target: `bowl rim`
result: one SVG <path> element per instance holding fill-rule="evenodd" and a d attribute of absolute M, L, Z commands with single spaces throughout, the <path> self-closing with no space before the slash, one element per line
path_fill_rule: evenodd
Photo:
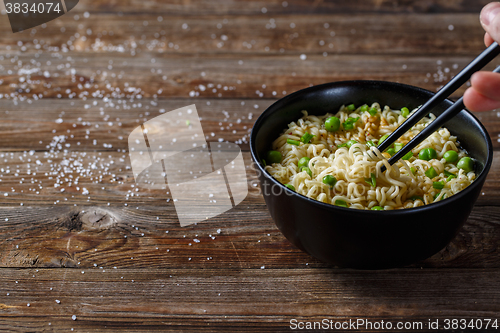
<path fill-rule="evenodd" d="M 403 215 L 414 212 L 443 208 L 465 196 L 475 188 L 474 184 L 483 183 L 488 173 L 492 163 L 493 157 L 493 150 L 491 138 L 488 132 L 484 126 L 475 115 L 465 108 L 460 112 L 464 112 L 471 117 L 482 132 L 486 134 L 486 147 L 488 152 L 483 168 L 472 184 L 463 190 L 450 197 L 440 201 L 417 207 L 400 209 L 377 211 L 366 209 L 356 209 L 337 206 L 310 198 L 295 191 L 293 191 L 277 180 L 270 174 L 265 169 L 258 160 L 255 144 L 257 134 L 257 130 L 276 106 L 305 93 L 317 91 L 341 86 L 366 84 L 367 85 L 387 85 L 397 87 L 403 87 L 406 89 L 413 89 L 428 94 L 434 95 L 436 93 L 429 90 L 414 86 L 397 82 L 377 80 L 347 80 L 343 81 L 335 81 L 312 86 L 296 91 L 284 97 L 279 99 L 269 106 L 262 113 L 255 122 L 252 128 L 250 138 L 250 150 L 253 161 L 257 165 L 260 172 L 268 179 L 289 193 L 285 195 L 293 196 L 307 201 L 314 205 L 318 205 L 320 208 L 338 210 L 362 214 L 369 216 L 374 216 L 387 215 L 391 216 L 398 215 Z M 445 101 L 453 103 L 450 99 L 446 98 Z"/>

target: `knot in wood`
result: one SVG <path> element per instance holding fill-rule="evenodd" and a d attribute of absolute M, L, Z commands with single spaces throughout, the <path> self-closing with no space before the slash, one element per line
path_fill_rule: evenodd
<path fill-rule="evenodd" d="M 117 224 L 117 219 L 112 212 L 99 208 L 94 208 L 82 214 L 80 218 L 82 222 L 82 228 L 85 230 L 105 230 L 110 229 Z"/>
<path fill-rule="evenodd" d="M 117 223 L 117 219 L 114 214 L 109 211 L 99 208 L 92 208 L 83 212 L 72 212 L 67 216 L 62 219 L 61 226 L 69 231 L 83 231 L 81 230 L 88 231 L 105 230 L 110 229 Z"/>

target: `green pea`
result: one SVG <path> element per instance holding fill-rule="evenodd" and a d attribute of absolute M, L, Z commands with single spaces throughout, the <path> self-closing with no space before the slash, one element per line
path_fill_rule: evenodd
<path fill-rule="evenodd" d="M 431 148 L 423 148 L 419 153 L 419 159 L 428 161 L 437 158 L 437 154 L 435 149 Z"/>
<path fill-rule="evenodd" d="M 334 132 L 338 130 L 340 127 L 340 119 L 337 117 L 334 116 L 329 118 L 325 121 L 325 129 L 330 132 Z"/>
<path fill-rule="evenodd" d="M 458 159 L 458 153 L 456 151 L 452 150 L 445 152 L 443 156 L 445 160 L 449 163 L 453 163 L 457 161 Z"/>
<path fill-rule="evenodd" d="M 323 179 L 323 183 L 330 186 L 332 188 L 334 187 L 337 182 L 337 180 L 334 176 L 328 175 L 326 175 Z"/>
<path fill-rule="evenodd" d="M 401 115 L 406 118 L 409 114 L 409 109 L 407 107 L 403 107 L 401 110 Z"/>
<path fill-rule="evenodd" d="M 286 184 L 285 186 L 291 190 L 294 191 L 296 191 L 294 186 L 290 184 Z"/>
<path fill-rule="evenodd" d="M 369 106 L 365 104 L 360 107 L 360 112 L 365 112 L 369 110 Z"/>
<path fill-rule="evenodd" d="M 281 154 L 279 151 L 271 150 L 272 151 L 268 151 L 266 155 L 266 161 L 271 164 L 276 163 L 280 163 L 282 159 L 282 155 Z"/>
<path fill-rule="evenodd" d="M 384 208 L 380 206 L 374 206 L 370 209 L 373 210 L 381 211 L 385 209 Z"/>
<path fill-rule="evenodd" d="M 350 140 L 346 142 L 346 146 L 347 148 L 351 148 L 352 146 L 353 145 L 359 143 L 355 140 Z"/>
<path fill-rule="evenodd" d="M 474 161 L 469 157 L 463 157 L 462 160 L 461 158 L 457 164 L 457 166 L 458 168 L 464 170 L 465 172 L 469 172 L 473 171 L 474 167 Z"/>
<path fill-rule="evenodd" d="M 357 107 L 353 104 L 351 104 L 346 107 L 348 111 L 354 111 L 356 108 Z"/>
<path fill-rule="evenodd" d="M 303 167 L 308 167 L 308 165 L 310 160 L 311 159 L 307 157 L 303 157 L 299 160 L 298 165 L 299 169 L 301 169 Z"/>
<path fill-rule="evenodd" d="M 299 169 L 301 170 L 299 171 L 305 171 L 312 179 L 312 172 L 309 167 L 303 167 Z"/>

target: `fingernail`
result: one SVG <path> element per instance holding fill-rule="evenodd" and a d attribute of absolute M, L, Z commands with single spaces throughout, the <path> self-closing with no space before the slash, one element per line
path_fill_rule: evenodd
<path fill-rule="evenodd" d="M 480 19 L 483 25 L 487 26 L 494 20 L 495 16 L 499 14 L 500 12 L 500 3 L 497 2 L 485 7 L 483 11 L 481 12 Z"/>

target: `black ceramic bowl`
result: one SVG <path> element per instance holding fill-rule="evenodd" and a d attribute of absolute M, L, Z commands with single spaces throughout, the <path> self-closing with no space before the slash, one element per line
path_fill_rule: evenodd
<path fill-rule="evenodd" d="M 252 130 L 250 145 L 252 156 L 257 165 L 262 192 L 271 215 L 277 226 L 287 239 L 299 248 L 322 261 L 345 267 L 368 269 L 390 268 L 410 264 L 435 254 L 450 242 L 467 219 L 480 192 L 492 162 L 492 145 L 489 135 L 481 123 L 469 112 L 464 110 L 445 125 L 474 159 L 477 178 L 469 187 L 457 194 L 442 201 L 421 207 L 390 211 L 359 210 L 339 207 L 319 202 L 289 190 L 266 172 L 260 162 L 272 143 L 289 124 L 302 116 L 301 111 L 306 110 L 313 115 L 323 115 L 329 112 L 336 113 L 342 104 L 362 105 L 377 102 L 382 106 L 387 105 L 396 110 L 406 105 L 410 110 L 423 104 L 434 94 L 430 91 L 402 84 L 379 81 L 346 81 L 325 84 L 304 89 L 289 95 L 270 106 L 257 120 Z M 446 99 L 432 111 L 436 116 L 453 103 Z"/>

